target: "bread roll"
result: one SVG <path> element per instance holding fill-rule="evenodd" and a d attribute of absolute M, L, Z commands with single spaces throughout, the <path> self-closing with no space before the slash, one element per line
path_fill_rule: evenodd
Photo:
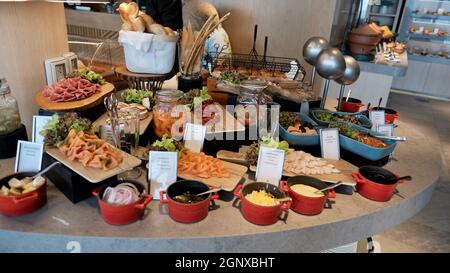
<path fill-rule="evenodd" d="M 139 11 L 139 15 L 138 16 L 142 18 L 144 21 L 147 33 L 148 32 L 150 32 L 150 25 L 154 24 L 155 22 L 152 17 L 148 15 L 141 11 Z"/>
<path fill-rule="evenodd" d="M 157 35 L 167 35 L 165 29 L 162 25 L 156 23 L 151 25 L 150 24 L 149 31 L 149 32 L 154 34 Z"/>
<path fill-rule="evenodd" d="M 133 29 L 133 28 L 130 22 L 124 22 L 121 27 L 121 30 L 128 31 L 132 31 Z"/>
<path fill-rule="evenodd" d="M 175 34 L 175 32 L 169 27 L 164 27 L 164 29 L 167 35 L 172 36 L 176 35 Z"/>
<path fill-rule="evenodd" d="M 130 18 L 132 27 L 132 30 L 140 32 L 145 32 L 145 24 L 144 20 L 140 17 L 137 17 L 133 19 Z"/>
<path fill-rule="evenodd" d="M 127 12 L 130 19 L 137 18 L 139 14 L 139 8 L 137 3 L 135 2 L 129 2 L 127 6 Z"/>

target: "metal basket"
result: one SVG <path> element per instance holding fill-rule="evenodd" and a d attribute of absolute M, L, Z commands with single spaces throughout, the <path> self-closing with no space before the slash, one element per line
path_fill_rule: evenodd
<path fill-rule="evenodd" d="M 212 53 L 212 71 L 218 67 L 223 67 L 226 69 L 232 69 L 243 68 L 250 72 L 249 74 L 253 75 L 260 76 L 257 72 L 265 71 L 265 75 L 268 76 L 277 77 L 281 71 L 286 77 L 286 78 L 292 80 L 296 79 L 300 72 L 300 80 L 303 80 L 306 72 L 297 59 L 293 58 L 276 57 L 245 54 L 239 54 L 235 53 L 231 54 L 225 53 Z"/>

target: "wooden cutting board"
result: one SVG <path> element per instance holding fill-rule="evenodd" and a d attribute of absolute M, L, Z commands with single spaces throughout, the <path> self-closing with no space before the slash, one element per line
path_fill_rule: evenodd
<path fill-rule="evenodd" d="M 242 178 L 246 173 L 248 169 L 246 166 L 244 166 L 224 161 L 222 163 L 229 171 L 231 177 L 225 178 L 221 178 L 213 177 L 208 179 L 200 178 L 194 175 L 182 173 L 177 174 L 179 177 L 188 180 L 195 180 L 200 181 L 210 186 L 215 187 L 222 187 L 223 190 L 228 191 L 233 191 Z"/>
<path fill-rule="evenodd" d="M 148 114 L 148 115 L 145 119 L 141 119 L 139 124 L 140 126 L 140 135 L 143 135 L 147 129 L 151 122 L 153 117 L 153 114 L 150 110 Z M 92 125 L 94 132 L 98 132 L 99 130 L 99 126 L 108 124 L 107 123 L 108 115 L 108 113 L 105 113 L 99 117 Z"/>
<path fill-rule="evenodd" d="M 52 111 L 62 111 L 79 110 L 89 108 L 102 103 L 102 98 L 110 93 L 116 89 L 111 83 L 107 83 L 101 86 L 101 92 L 95 94 L 88 98 L 81 100 L 66 102 L 54 102 L 43 96 L 43 91 L 38 92 L 35 97 L 35 100 L 41 109 Z"/>
<path fill-rule="evenodd" d="M 343 184 L 355 187 L 356 183 L 351 175 L 355 171 L 359 169 L 350 163 L 344 160 L 335 160 L 323 159 L 336 167 L 341 173 L 335 174 L 312 175 L 308 175 L 319 179 L 329 183 L 336 183 L 339 181 L 343 181 Z M 240 153 L 227 151 L 222 150 L 217 152 L 217 158 L 231 162 L 244 165 L 249 163 L 245 159 L 245 148 L 238 152 Z M 297 174 L 292 173 L 283 171 L 283 176 L 290 177 L 297 176 Z M 249 170 L 256 173 L 256 166 L 250 166 Z"/>
<path fill-rule="evenodd" d="M 314 177 L 328 183 L 336 183 L 342 181 L 344 185 L 352 186 L 356 186 L 356 183 L 351 175 L 355 171 L 359 169 L 357 167 L 343 160 L 332 160 L 324 159 L 329 163 L 334 165 L 340 172 L 336 174 L 325 174 L 307 175 L 308 176 Z M 283 176 L 290 177 L 302 175 L 306 175 L 307 174 L 296 174 L 289 172 L 283 171 Z M 256 172 L 256 166 L 251 165 L 250 168 L 251 172 Z"/>
<path fill-rule="evenodd" d="M 123 155 L 123 160 L 121 164 L 117 167 L 113 169 L 106 171 L 88 167 L 85 167 L 80 163 L 76 161 L 72 161 L 66 156 L 57 148 L 51 147 L 46 147 L 46 153 L 48 154 L 76 173 L 92 183 L 97 183 L 114 176 L 124 172 L 140 165 L 141 164 L 141 160 L 127 153 L 120 151 Z"/>

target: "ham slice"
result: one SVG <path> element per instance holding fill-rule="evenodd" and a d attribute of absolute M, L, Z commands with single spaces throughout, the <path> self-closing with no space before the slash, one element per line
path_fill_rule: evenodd
<path fill-rule="evenodd" d="M 123 160 L 123 156 L 122 153 L 103 140 L 98 138 L 96 135 L 85 134 L 84 132 L 76 132 L 75 130 L 71 130 L 67 136 L 66 143 L 59 148 L 61 152 L 65 154 L 70 160 L 79 162 L 84 166 L 104 170 L 108 170 L 118 167 Z"/>
<path fill-rule="evenodd" d="M 98 84 L 94 84 L 85 79 L 79 77 L 74 78 L 63 79 L 56 83 L 50 86 L 45 87 L 43 92 L 43 96 L 54 102 L 61 102 L 74 101 L 84 99 L 89 97 L 97 93 L 101 92 L 101 86 Z"/>

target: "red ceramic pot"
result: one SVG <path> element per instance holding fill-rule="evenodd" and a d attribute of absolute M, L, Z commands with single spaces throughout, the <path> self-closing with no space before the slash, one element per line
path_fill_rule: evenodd
<path fill-rule="evenodd" d="M 352 173 L 352 177 L 354 178 L 357 183 L 356 188 L 359 193 L 363 196 L 371 200 L 381 202 L 389 201 L 392 197 L 395 191 L 398 184 L 403 183 L 403 180 L 392 182 L 388 182 L 392 178 L 397 178 L 398 176 L 394 174 L 389 171 L 379 167 L 373 166 L 362 166 L 357 172 Z"/>
<path fill-rule="evenodd" d="M 126 183 L 130 183 L 134 185 L 138 189 L 140 193 L 144 192 L 144 186 L 138 182 L 125 180 L 121 180 L 109 184 L 100 186 L 96 188 L 93 192 L 93 194 L 98 200 L 102 216 L 105 221 L 106 222 L 112 225 L 125 225 L 133 223 L 142 218 L 144 214 L 146 206 L 148 205 L 153 198 L 152 195 L 145 195 L 139 200 L 133 203 L 126 205 L 118 205 L 110 204 L 102 200 L 105 189 L 110 186 L 113 187 L 119 184 Z"/>
<path fill-rule="evenodd" d="M 341 103 L 341 107 L 340 111 L 342 112 L 346 112 L 350 113 L 359 112 L 360 107 L 364 106 L 364 105 L 361 100 L 354 98 L 349 98 L 347 102 L 345 97 Z M 339 98 L 336 99 L 339 101 Z"/>
<path fill-rule="evenodd" d="M 336 197 L 336 193 L 332 190 L 324 192 L 324 196 L 320 197 L 310 197 L 299 194 L 291 189 L 292 186 L 296 184 L 302 184 L 310 186 L 320 190 L 329 186 L 322 181 L 313 177 L 305 176 L 296 176 L 290 178 L 286 181 L 280 181 L 280 187 L 284 192 L 288 193 L 292 200 L 291 210 L 292 210 L 300 214 L 309 215 L 315 215 L 320 214 L 323 210 L 325 206 L 327 199 Z"/>
<path fill-rule="evenodd" d="M 187 180 L 182 181 L 177 181 L 169 186 L 166 191 L 160 191 L 160 203 L 167 204 L 170 217 L 177 222 L 186 223 L 192 223 L 200 221 L 207 217 L 209 210 L 210 201 L 220 198 L 217 193 L 210 194 L 202 201 L 190 204 L 183 203 L 175 201 L 174 197 L 182 194 L 188 191 L 193 194 L 201 193 L 210 190 L 209 186 L 199 181 Z"/>
<path fill-rule="evenodd" d="M 47 180 L 44 185 L 35 190 L 31 192 L 17 196 L 0 196 L 0 212 L 7 216 L 19 216 L 30 213 L 40 208 L 46 204 L 47 200 Z M 5 177 L 0 180 L 0 188 L 4 185 L 8 187 L 8 181 L 12 178 L 22 179 L 26 177 L 30 177 L 34 176 L 37 172 L 23 172 L 19 173 L 15 173 Z"/>
<path fill-rule="evenodd" d="M 257 205 L 251 202 L 244 197 L 254 191 L 258 191 L 263 189 L 267 192 L 271 194 L 276 198 L 283 198 L 287 196 L 278 188 L 274 185 L 260 182 L 256 182 L 245 185 L 247 186 L 238 185 L 234 192 L 234 195 L 241 200 L 241 210 L 242 214 L 246 220 L 252 223 L 259 225 L 270 225 L 275 223 L 279 220 L 281 215 L 283 211 L 288 211 L 291 205 L 291 201 L 284 202 L 274 206 L 263 206 Z"/>
<path fill-rule="evenodd" d="M 396 118 L 398 118 L 401 116 L 394 110 L 389 108 L 379 107 L 374 107 L 369 109 L 370 110 L 384 110 L 385 112 L 385 123 L 389 124 L 393 124 Z"/>

